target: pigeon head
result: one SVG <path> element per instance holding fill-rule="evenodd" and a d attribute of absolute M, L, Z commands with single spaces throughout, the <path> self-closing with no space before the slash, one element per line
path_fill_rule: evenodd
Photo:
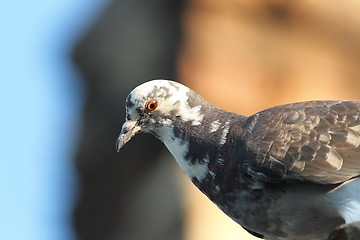
<path fill-rule="evenodd" d="M 117 152 L 135 135 L 140 132 L 144 132 L 151 133 L 156 136 L 161 140 L 165 140 L 162 138 L 167 134 L 163 134 L 165 130 L 173 127 L 176 122 L 187 122 L 192 125 L 200 125 L 203 118 L 203 115 L 201 109 L 203 100 L 189 88 L 176 82 L 165 80 L 153 80 L 142 84 L 135 88 L 128 96 L 126 100 L 126 121 L 123 125 L 119 136 L 116 143 Z"/>

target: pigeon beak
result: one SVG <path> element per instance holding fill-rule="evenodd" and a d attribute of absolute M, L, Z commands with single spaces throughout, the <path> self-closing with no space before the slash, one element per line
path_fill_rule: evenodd
<path fill-rule="evenodd" d="M 118 153 L 122 147 L 142 128 L 137 125 L 137 121 L 133 120 L 127 120 L 123 125 L 119 137 L 117 138 L 116 145 L 116 149 Z"/>

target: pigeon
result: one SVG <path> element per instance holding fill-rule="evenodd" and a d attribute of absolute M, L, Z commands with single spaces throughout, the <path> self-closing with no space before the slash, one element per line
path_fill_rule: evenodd
<path fill-rule="evenodd" d="M 326 239 L 329 233 L 341 224 L 360 221 L 360 100 L 346 101 L 310 101 L 294 103 L 272 107 L 249 116 L 241 115 L 226 111 L 211 104 L 189 88 L 177 82 L 166 80 L 153 80 L 141 84 L 131 91 L 126 100 L 126 121 L 122 126 L 116 145 L 117 152 L 135 135 L 141 132 L 150 133 L 162 141 L 193 184 L 227 215 L 253 235 L 270 240 L 317 240 Z"/>

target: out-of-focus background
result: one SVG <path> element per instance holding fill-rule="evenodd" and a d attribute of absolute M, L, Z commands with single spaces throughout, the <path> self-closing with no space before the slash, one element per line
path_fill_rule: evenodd
<path fill-rule="evenodd" d="M 338 2 L 302 0 L 297 1 L 275 0 L 266 1 L 214 0 L 152 0 L 125 0 L 121 1 L 81 0 L 29 1 L 9 1 L 0 3 L 0 117 L 0 164 L 0 239 L 28 240 L 101 239 L 147 240 L 254 239 L 213 205 L 186 179 L 164 147 L 153 136 L 136 136 L 119 154 L 115 152 L 114 144 L 124 118 L 124 101 L 129 91 L 142 82 L 156 78 L 173 79 L 188 85 L 215 105 L 243 114 L 249 114 L 277 104 L 314 99 L 360 99 L 360 3 L 356 0 Z"/>
<path fill-rule="evenodd" d="M 75 234 L 71 227 L 71 214 L 73 203 L 79 189 L 73 160 L 78 143 L 79 132 L 82 126 L 81 117 L 85 91 L 84 85 L 79 79 L 79 73 L 71 62 L 71 53 L 75 43 L 92 24 L 105 6 L 106 2 L 99 0 L 52 0 L 16 1 L 0 1 L 0 151 L 0 239 L 28 240 L 56 240 L 75 239 Z"/>

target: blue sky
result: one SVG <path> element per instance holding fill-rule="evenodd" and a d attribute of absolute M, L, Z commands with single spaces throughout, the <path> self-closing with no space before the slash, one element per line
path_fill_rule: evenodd
<path fill-rule="evenodd" d="M 75 238 L 69 224 L 70 211 L 76 188 L 75 173 L 72 164 L 80 123 L 82 100 L 82 83 L 74 67 L 68 59 L 68 55 L 74 43 L 101 11 L 107 2 L 103 0 L 45 0 L 23 1 L 15 0 L 0 2 L 0 134 L 0 239 L 25 240 L 62 240 Z"/>

